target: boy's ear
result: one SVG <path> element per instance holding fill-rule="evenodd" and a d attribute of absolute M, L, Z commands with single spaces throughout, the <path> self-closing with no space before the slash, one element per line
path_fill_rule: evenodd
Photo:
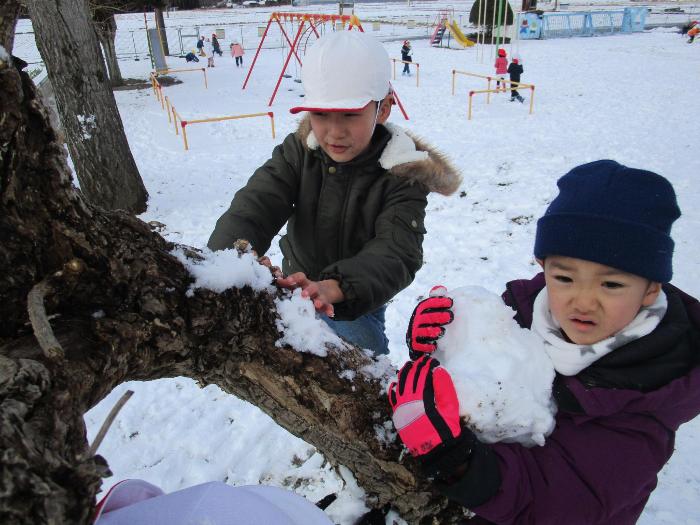
<path fill-rule="evenodd" d="M 543 259 L 536 258 L 537 263 L 539 264 L 542 269 L 543 270 L 544 270 L 545 262 L 545 260 Z"/>
<path fill-rule="evenodd" d="M 392 101 L 392 95 L 388 95 L 380 102 L 380 106 L 377 118 L 377 124 L 383 124 L 387 121 L 389 117 L 391 112 Z"/>
<path fill-rule="evenodd" d="M 642 302 L 642 306 L 647 307 L 652 305 L 656 300 L 661 291 L 662 287 L 661 283 L 657 282 L 650 282 L 648 286 Z"/>

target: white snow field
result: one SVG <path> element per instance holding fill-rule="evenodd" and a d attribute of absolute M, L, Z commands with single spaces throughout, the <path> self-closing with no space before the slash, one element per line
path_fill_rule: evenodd
<path fill-rule="evenodd" d="M 413 38 L 414 61 L 420 63 L 420 88 L 415 77 L 397 76 L 394 85 L 411 119 L 405 122 L 395 106 L 390 120 L 420 136 L 449 156 L 465 177 L 459 192 L 449 198 L 431 194 L 427 211 L 424 265 L 413 283 L 390 303 L 386 316 L 391 361 L 397 368 L 408 358 L 403 336 L 414 305 L 437 283 L 452 289 L 473 284 L 499 294 L 508 280 L 533 276 L 537 270 L 532 254 L 536 220 L 556 193 L 556 179 L 578 164 L 604 158 L 661 173 L 674 184 L 683 214 L 672 230 L 676 245 L 673 283 L 695 296 L 700 295 L 700 255 L 697 242 L 700 225 L 700 190 L 698 172 L 697 93 L 700 45 L 688 45 L 675 29 L 658 29 L 630 35 L 520 42 L 505 47 L 522 59 L 525 70 L 522 81 L 536 85 L 533 115 L 528 114 L 531 92 L 521 89 L 526 103 L 510 102 L 507 94 L 494 95 L 487 106 L 484 95 L 475 96 L 472 121 L 466 120 L 468 90 L 485 89 L 485 81 L 458 75 L 456 95 L 451 95 L 452 69 L 491 75 L 493 48 L 485 49 L 483 62 L 475 49 L 430 48 L 424 27 L 418 31 L 383 24 L 379 34 L 391 56 L 398 58 L 402 38 Z M 250 23 L 235 30 L 245 31 L 245 68 L 237 68 L 227 51 L 230 38 L 222 40 L 225 53 L 207 73 L 208 90 L 200 73 L 176 74 L 182 83 L 163 90 L 184 120 L 274 110 L 277 137 L 272 140 L 268 117 L 188 126 L 190 150 L 186 151 L 150 89 L 115 92 L 133 154 L 150 195 L 149 208 L 140 218 L 166 223 L 165 237 L 176 242 L 204 248 L 215 222 L 235 193 L 299 120 L 287 111 L 300 100 L 301 84 L 285 78 L 272 108 L 267 106 L 284 58 L 282 49 L 264 49 L 246 90 L 240 90 L 258 41 L 255 29 L 266 22 L 270 9 L 251 10 L 208 10 L 172 13 L 165 23 L 216 26 L 223 16 Z M 314 502 L 335 491 L 341 496 L 326 510 L 335 523 L 350 524 L 364 511 L 363 493 L 346 469 L 334 470 L 314 448 L 284 431 L 255 407 L 212 386 L 201 388 L 187 378 L 121 385 L 85 416 L 90 441 L 118 397 L 128 388 L 136 393 L 119 415 L 98 452 L 107 458 L 114 475 L 103 483 L 104 490 L 123 478 L 143 478 L 168 492 L 212 479 L 236 485 L 263 483 L 290 488 Z M 696 419 L 679 430 L 675 454 L 664 470 L 640 521 L 642 525 L 700 524 L 700 420 Z M 410 16 L 405 3 L 355 5 L 359 18 Z M 123 59 L 120 64 L 125 77 L 148 78 L 150 61 Z M 143 15 L 119 16 L 120 33 L 143 24 Z M 426 17 L 441 4 L 423 3 L 413 8 Z M 309 6 L 308 11 L 332 13 L 336 6 Z M 282 260 L 275 241 L 269 254 L 275 264 Z M 464 18 L 471 3 L 452 2 Z M 169 67 L 186 67 L 184 59 L 169 57 Z"/>

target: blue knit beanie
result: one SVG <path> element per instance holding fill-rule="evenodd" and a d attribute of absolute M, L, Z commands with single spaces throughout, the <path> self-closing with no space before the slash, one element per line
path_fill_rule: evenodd
<path fill-rule="evenodd" d="M 627 167 L 611 160 L 600 160 L 576 167 L 558 180 L 559 193 L 538 221 L 534 253 L 537 258 L 543 259 L 550 254 L 583 259 L 608 266 L 658 282 L 665 283 L 671 280 L 674 243 L 670 235 L 672 223 L 681 216 L 673 187 L 664 177 L 651 172 Z"/>

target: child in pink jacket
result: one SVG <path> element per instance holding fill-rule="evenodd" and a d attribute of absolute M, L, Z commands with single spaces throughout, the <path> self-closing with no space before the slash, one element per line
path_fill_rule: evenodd
<path fill-rule="evenodd" d="M 496 86 L 499 90 L 501 83 L 504 79 L 503 75 L 507 74 L 508 65 L 507 54 L 505 49 L 499 48 L 498 51 L 498 56 L 494 64 L 496 75 L 499 75 Z M 505 82 L 503 82 L 503 89 L 505 92 Z"/>
<path fill-rule="evenodd" d="M 231 56 L 235 58 L 236 67 L 243 67 L 243 56 L 244 52 L 243 48 L 239 42 L 235 41 L 230 45 L 231 52 Z"/>

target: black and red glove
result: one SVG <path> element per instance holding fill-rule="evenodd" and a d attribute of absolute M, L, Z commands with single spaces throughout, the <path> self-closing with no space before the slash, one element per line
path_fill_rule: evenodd
<path fill-rule="evenodd" d="M 445 333 L 445 326 L 453 321 L 454 316 L 451 310 L 453 303 L 452 299 L 446 296 L 447 290 L 444 286 L 434 286 L 431 290 L 428 298 L 420 302 L 413 311 L 406 335 L 406 342 L 409 349 L 409 355 L 411 359 L 416 359 L 425 354 L 430 354 L 436 350 L 437 342 Z"/>
<path fill-rule="evenodd" d="M 398 382 L 391 382 L 388 391 L 388 395 L 393 414 L 392 419 L 401 439 L 413 456 L 423 456 L 442 444 L 453 441 L 459 437 L 461 433 L 459 410 L 459 403 L 453 382 L 449 374 L 437 360 L 427 354 L 417 360 L 406 362 L 398 374 Z"/>

